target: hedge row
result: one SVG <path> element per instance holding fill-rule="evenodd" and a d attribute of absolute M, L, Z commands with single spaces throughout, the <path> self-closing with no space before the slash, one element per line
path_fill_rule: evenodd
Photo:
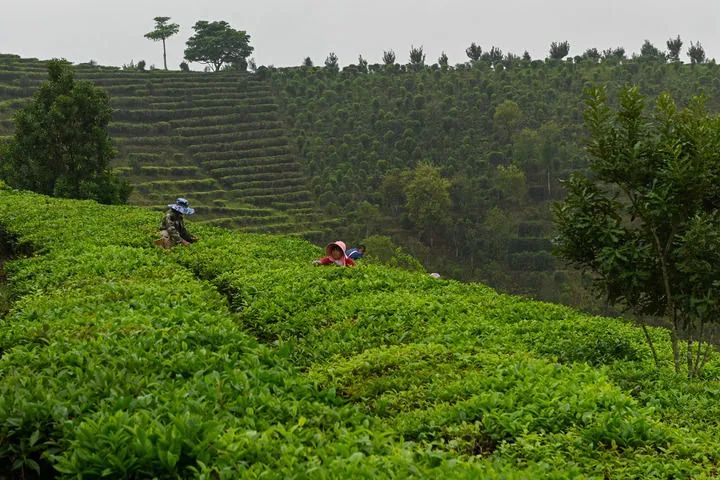
<path fill-rule="evenodd" d="M 272 173 L 277 174 L 281 174 L 285 172 L 298 172 L 298 167 L 297 163 L 291 161 L 286 163 L 262 164 L 253 164 L 245 166 L 241 166 L 235 167 L 236 176 L 240 179 L 244 178 L 245 175 L 262 174 L 268 174 Z"/>
<path fill-rule="evenodd" d="M 255 129 L 237 130 L 231 132 L 189 136 L 183 136 L 179 141 L 185 145 L 192 145 L 201 142 L 205 145 L 212 144 L 224 145 L 237 141 L 255 139 L 274 138 L 283 137 L 287 132 L 283 129 L 278 129 L 264 128 L 260 127 Z M 287 138 L 285 140 L 287 144 Z"/>
<path fill-rule="evenodd" d="M 244 178 L 249 181 L 269 180 L 277 177 L 274 173 L 266 174 L 244 174 L 242 170 L 238 170 L 239 167 L 263 164 L 269 164 L 282 163 L 286 164 L 291 161 L 291 157 L 267 157 L 260 161 L 256 161 L 253 158 L 252 161 L 242 162 L 238 161 L 234 162 L 235 166 L 227 167 L 213 167 L 208 169 L 214 176 L 221 177 L 243 174 Z M 302 178 L 302 174 L 299 172 L 288 171 L 285 178 Z"/>
<path fill-rule="evenodd" d="M 225 143 L 197 143 L 186 146 L 189 152 L 195 154 L 200 152 L 207 153 L 217 153 L 250 150 L 272 147 L 280 147 L 288 145 L 288 137 L 279 137 L 275 136 L 273 137 L 266 137 L 252 138 Z"/>
<path fill-rule="evenodd" d="M 255 113 L 250 113 L 223 115 L 208 116 L 201 118 L 188 118 L 172 120 L 171 123 L 174 127 L 207 127 L 217 125 L 240 124 L 252 123 L 260 121 L 277 121 L 277 112 L 257 112 Z"/>
<path fill-rule="evenodd" d="M 278 120 L 272 120 L 270 121 L 261 121 L 237 123 L 230 122 L 223 124 L 194 127 L 177 127 L 175 130 L 176 133 L 185 137 L 190 137 L 239 132 L 262 130 L 273 130 L 283 128 L 283 122 Z"/>
<path fill-rule="evenodd" d="M 284 175 L 279 178 L 277 177 L 260 180 L 254 180 L 251 178 L 242 178 L 242 182 L 235 182 L 239 187 L 240 190 L 247 188 L 260 188 L 272 190 L 280 188 L 292 188 L 305 187 L 306 182 L 304 178 L 300 177 L 292 177 L 288 178 Z M 226 182 L 230 179 L 220 178 L 221 181 Z"/>
<path fill-rule="evenodd" d="M 179 189 L 188 191 L 195 190 L 203 190 L 211 189 L 217 186 L 216 181 L 210 177 L 205 179 L 195 179 L 173 180 L 158 180 L 135 184 L 134 187 L 138 190 L 144 192 L 163 190 L 172 190 Z"/>
<path fill-rule="evenodd" d="M 265 159 L 275 157 L 288 157 L 291 153 L 289 146 L 281 146 L 279 147 L 268 147 L 252 149 L 248 149 L 241 151 L 211 152 L 203 152 L 193 154 L 193 158 L 207 167 L 219 167 L 236 165 L 240 165 L 249 161 L 255 162 L 255 159 L 263 159 L 259 161 L 265 161 Z"/>

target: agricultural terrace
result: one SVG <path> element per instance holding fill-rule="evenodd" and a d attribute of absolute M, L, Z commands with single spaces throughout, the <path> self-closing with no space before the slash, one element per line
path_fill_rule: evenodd
<path fill-rule="evenodd" d="M 101 205 L 0 189 L 0 223 L 6 255 L 4 267 L 12 302 L 0 331 L 0 476 L 19 478 L 409 478 L 712 478 L 717 470 L 720 364 L 713 355 L 703 379 L 691 382 L 671 373 L 671 366 L 656 372 L 640 329 L 620 320 L 581 315 L 571 309 L 498 294 L 483 285 L 433 279 L 424 274 L 371 265 L 350 269 L 311 267 L 320 249 L 296 237 L 241 233 L 192 223 L 188 227 L 203 238 L 199 243 L 169 251 L 153 248 L 158 212 L 143 208 Z M 667 332 L 651 329 L 664 358 L 668 358 Z"/>
<path fill-rule="evenodd" d="M 283 232 L 314 238 L 333 223 L 318 218 L 303 175 L 289 142 L 268 84 L 245 74 L 226 74 L 215 76 L 201 73 L 156 71 L 149 72 L 123 71 L 117 68 L 81 65 L 73 67 L 78 79 L 91 81 L 108 92 L 114 112 L 109 131 L 118 149 L 115 167 L 135 188 L 130 203 L 161 208 L 180 196 L 187 197 L 207 224 L 236 228 L 252 232 Z M 38 85 L 47 78 L 46 62 L 33 59 L 22 59 L 14 55 L 0 55 L 0 136 L 12 134 L 12 113 L 30 101 Z"/>

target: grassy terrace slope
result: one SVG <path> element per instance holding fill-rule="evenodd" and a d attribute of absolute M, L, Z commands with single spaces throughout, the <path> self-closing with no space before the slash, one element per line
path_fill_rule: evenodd
<path fill-rule="evenodd" d="M 251 231 L 296 233 L 312 236 L 325 226 L 317 217 L 303 176 L 288 142 L 286 131 L 277 113 L 277 106 L 268 85 L 245 75 L 215 75 L 196 73 L 162 72 L 129 72 L 105 67 L 77 66 L 76 70 L 78 79 L 89 80 L 102 87 L 109 93 L 115 113 L 109 129 L 120 150 L 116 166 L 136 187 L 131 203 L 159 207 L 164 206 L 178 196 L 186 196 L 198 210 L 198 215 L 209 223 Z M 0 136 L 12 134 L 11 113 L 28 101 L 37 85 L 48 76 L 44 62 L 0 54 Z"/>
<path fill-rule="evenodd" d="M 320 250 L 297 238 L 232 232 L 191 224 L 204 241 L 168 252 L 151 247 L 158 213 L 134 207 L 110 207 L 0 189 L 0 223 L 4 240 L 20 257 L 5 264 L 14 302 L 0 330 L 0 476 L 98 478 L 388 478 L 711 478 L 716 470 L 718 455 L 718 361 L 712 359 L 706 380 L 698 384 L 653 371 L 639 330 L 619 321 L 584 316 L 566 308 L 499 295 L 483 285 L 434 280 L 424 275 L 373 266 L 345 269 L 312 267 L 308 263 Z M 664 334 L 657 330 L 656 341 L 667 351 Z"/>

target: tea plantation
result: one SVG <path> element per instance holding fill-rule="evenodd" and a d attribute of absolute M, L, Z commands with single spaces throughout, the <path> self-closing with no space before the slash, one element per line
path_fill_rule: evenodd
<path fill-rule="evenodd" d="M 295 237 L 233 232 L 191 222 L 189 229 L 202 238 L 199 243 L 169 251 L 154 248 L 158 213 L 140 207 L 108 206 L 0 189 L 0 224 L 5 250 L 13 254 L 3 262 L 12 304 L 0 331 L 0 478 L 499 478 L 714 478 L 717 473 L 720 363 L 713 357 L 702 380 L 690 382 L 665 369 L 656 372 L 640 329 L 620 320 L 585 316 L 567 308 L 499 294 L 480 284 L 464 284 L 374 265 L 348 269 L 311 267 L 320 249 Z M 652 329 L 661 354 L 668 358 L 667 333 Z"/>
<path fill-rule="evenodd" d="M 131 202 L 135 204 L 162 207 L 179 196 L 189 197 L 210 224 L 241 228 L 246 231 L 278 232 L 317 237 L 322 228 L 333 223 L 318 218 L 298 163 L 290 146 L 268 83 L 255 80 L 250 75 L 230 74 L 216 77 L 201 73 L 123 71 L 117 68 L 80 65 L 73 68 L 78 79 L 91 81 L 108 92 L 114 112 L 110 132 L 118 148 L 116 170 L 128 179 L 135 189 Z M 47 62 L 10 55 L 0 55 L 0 136 L 12 134 L 12 113 L 30 100 L 38 85 L 47 78 Z"/>

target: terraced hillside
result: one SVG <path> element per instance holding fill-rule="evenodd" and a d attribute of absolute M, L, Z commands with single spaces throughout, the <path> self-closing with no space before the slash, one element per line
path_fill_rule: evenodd
<path fill-rule="evenodd" d="M 199 221 L 254 232 L 283 232 L 315 237 L 333 223 L 320 220 L 315 212 L 313 199 L 292 149 L 269 85 L 243 74 L 210 74 L 155 71 L 149 72 L 132 72 L 111 68 L 82 65 L 76 67 L 78 79 L 93 81 L 109 93 L 115 111 L 110 130 L 119 150 L 115 166 L 135 187 L 130 203 L 161 208 L 178 196 L 186 196 L 197 209 Z M 12 133 L 11 114 L 29 100 L 36 86 L 46 78 L 45 62 L 0 54 L 0 136 Z"/>

